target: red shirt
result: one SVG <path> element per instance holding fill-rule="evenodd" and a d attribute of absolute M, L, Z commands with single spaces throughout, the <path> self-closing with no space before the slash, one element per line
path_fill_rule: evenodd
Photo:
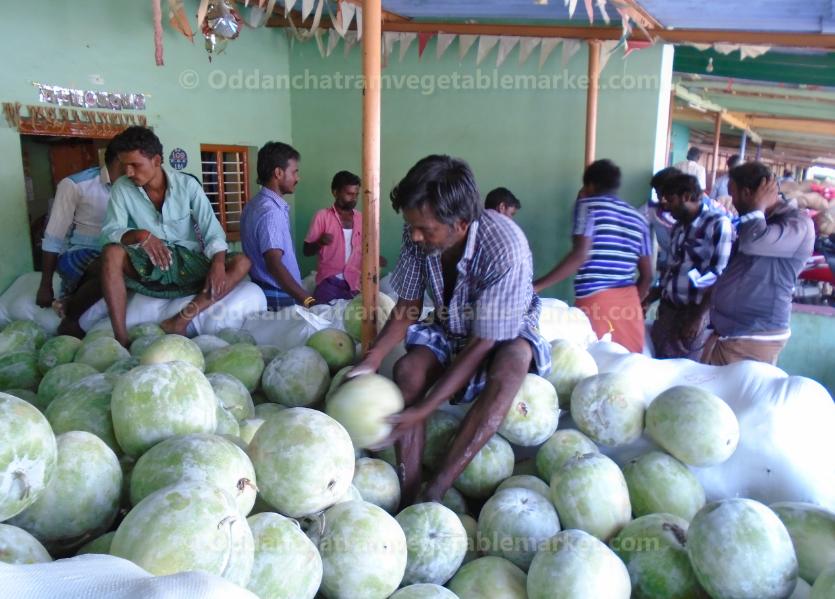
<path fill-rule="evenodd" d="M 335 207 L 332 206 L 326 209 L 319 210 L 314 217 L 304 241 L 308 243 L 316 243 L 325 232 L 333 237 L 331 244 L 320 247 L 318 254 L 318 264 L 316 280 L 317 285 L 326 279 L 336 275 L 343 275 L 351 290 L 358 291 L 360 287 L 362 244 L 362 218 L 360 213 L 354 210 L 351 243 L 352 251 L 346 265 L 345 254 L 345 246 L 342 221 Z"/>

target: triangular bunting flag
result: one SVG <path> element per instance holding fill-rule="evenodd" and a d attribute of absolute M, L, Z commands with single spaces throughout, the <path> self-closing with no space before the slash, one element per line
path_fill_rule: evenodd
<path fill-rule="evenodd" d="M 383 32 L 383 37 L 381 46 L 382 54 L 382 64 L 384 67 L 388 65 L 388 60 L 393 48 L 393 44 L 399 39 L 399 33 L 395 32 Z"/>
<path fill-rule="evenodd" d="M 726 55 L 731 53 L 740 48 L 739 45 L 724 43 L 717 43 L 713 45 L 713 49 L 722 54 Z"/>
<path fill-rule="evenodd" d="M 471 47 L 478 37 L 477 35 L 470 35 L 459 35 L 459 60 L 463 60 L 466 55 Z"/>
<path fill-rule="evenodd" d="M 559 43 L 563 41 L 559 38 L 542 38 L 541 44 L 539 66 L 540 70 L 542 68 L 550 55 Z"/>
<path fill-rule="evenodd" d="M 573 18 L 573 16 L 575 12 L 577 4 L 577 0 L 565 0 L 565 6 L 567 6 L 569 10 L 569 18 Z"/>
<path fill-rule="evenodd" d="M 490 36 L 482 35 L 480 37 L 477 52 L 476 66 L 479 66 L 484 59 L 490 52 L 495 45 L 499 42 L 500 36 Z"/>
<path fill-rule="evenodd" d="M 593 24 L 594 20 L 594 15 L 593 0 L 584 0 L 585 7 L 589 20 L 590 24 Z"/>
<path fill-rule="evenodd" d="M 597 0 L 597 6 L 606 24 L 609 24 L 611 20 L 607 12 L 606 7 L 606 0 Z"/>
<path fill-rule="evenodd" d="M 439 33 L 436 45 L 436 58 L 440 60 L 448 48 L 458 35 L 454 34 Z"/>
<path fill-rule="evenodd" d="M 619 44 L 619 40 L 606 40 L 601 42 L 599 73 L 602 73 L 611 57 L 614 53 L 616 48 Z"/>
<path fill-rule="evenodd" d="M 404 32 L 399 34 L 400 44 L 399 61 L 402 62 L 406 55 L 412 42 L 417 38 L 417 34 L 409 32 Z"/>
<path fill-rule="evenodd" d="M 353 3 L 347 2 L 340 2 L 336 23 L 334 24 L 340 36 L 343 38 L 355 16 L 356 7 Z"/>
<path fill-rule="evenodd" d="M 768 52 L 772 48 L 769 46 L 747 45 L 741 45 L 740 50 L 741 60 L 748 58 L 755 58 L 764 54 Z"/>
<path fill-rule="evenodd" d="M 326 48 L 323 40 L 324 32 L 323 30 L 318 30 L 314 32 L 314 36 L 321 56 L 323 59 L 326 55 Z"/>
<path fill-rule="evenodd" d="M 357 40 L 361 40 L 362 36 L 363 28 L 363 12 L 362 7 L 357 6 L 355 11 L 356 15 Z"/>
<path fill-rule="evenodd" d="M 351 50 L 357 43 L 357 32 L 353 30 L 350 30 L 346 32 L 344 39 L 344 56 L 347 58 L 349 55 Z"/>
<path fill-rule="evenodd" d="M 419 43 L 418 47 L 419 59 L 421 58 L 429 41 L 437 34 L 434 32 L 422 32 L 418 34 L 418 41 Z"/>
<path fill-rule="evenodd" d="M 499 47 L 496 65 L 497 68 L 501 67 L 507 57 L 520 40 L 519 36 L 501 36 L 499 43 Z"/>
<path fill-rule="evenodd" d="M 302 0 L 302 21 L 306 20 L 312 12 L 315 6 L 316 0 Z"/>
<path fill-rule="evenodd" d="M 623 56 L 624 59 L 634 52 L 652 46 L 652 42 L 645 40 L 628 40 L 625 44 L 626 49 Z"/>
<path fill-rule="evenodd" d="M 317 6 L 312 25 L 310 31 L 314 32 L 318 29 L 321 19 L 324 6 L 327 0 L 319 0 L 318 6 Z"/>
<path fill-rule="evenodd" d="M 284 10 L 285 17 L 289 15 L 293 8 L 296 2 L 296 0 L 284 0 L 285 8 L 285 12 Z"/>
<path fill-rule="evenodd" d="M 568 39 L 563 41 L 562 54 L 562 64 L 564 67 L 567 66 L 573 56 L 579 51 L 580 47 L 580 41 L 572 39 Z"/>
<path fill-rule="evenodd" d="M 537 45 L 539 45 L 542 40 L 541 38 L 531 38 L 523 38 L 520 43 L 519 58 L 519 66 L 524 65 L 527 60 L 530 56 Z"/>
<path fill-rule="evenodd" d="M 328 43 L 327 45 L 326 56 L 330 56 L 338 44 L 340 37 L 339 32 L 333 28 L 328 31 Z"/>

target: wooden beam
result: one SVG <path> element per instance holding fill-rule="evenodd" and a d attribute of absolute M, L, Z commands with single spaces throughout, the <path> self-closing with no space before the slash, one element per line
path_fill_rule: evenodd
<path fill-rule="evenodd" d="M 599 87 L 601 43 L 597 40 L 590 40 L 588 43 L 588 79 L 589 83 L 587 91 L 586 120 L 585 161 L 586 167 L 595 160 L 596 148 L 596 139 Z"/>
<path fill-rule="evenodd" d="M 596 40 L 619 40 L 623 32 L 621 27 L 605 26 L 557 25 L 529 25 L 494 23 L 454 23 L 438 21 L 392 20 L 383 22 L 381 30 L 396 32 L 431 33 L 443 32 L 453 34 L 488 35 Z M 835 34 L 734 31 L 715 30 L 650 28 L 648 32 L 654 40 L 675 44 L 692 43 L 708 44 L 717 43 L 726 43 L 793 47 L 835 49 Z M 281 15 L 274 15 L 267 22 L 268 27 L 287 27 L 289 22 Z M 639 31 L 634 31 L 630 39 L 647 41 L 646 35 Z M 333 27 L 329 19 L 323 18 L 319 27 L 328 29 Z M 294 13 L 290 17 L 297 27 L 303 27 L 299 16 Z"/>
<path fill-rule="evenodd" d="M 743 130 L 748 133 L 754 143 L 762 143 L 762 137 L 752 130 L 752 126 L 747 118 L 743 115 L 730 112 L 720 105 L 705 99 L 689 90 L 681 84 L 675 84 L 673 89 L 676 96 L 682 100 L 695 107 L 711 112 L 715 112 L 721 114 L 723 120 L 730 125 Z"/>
<path fill-rule="evenodd" d="M 796 119 L 755 116 L 750 116 L 750 123 L 760 129 L 766 129 L 820 135 L 835 136 L 835 120 Z"/>
<path fill-rule="evenodd" d="M 363 248 L 361 289 L 364 309 L 361 336 L 363 351 L 367 350 L 376 335 L 377 309 L 379 285 L 379 237 L 380 215 L 379 198 L 380 188 L 381 102 L 381 29 L 382 25 L 381 0 L 363 0 L 363 30 L 362 41 L 363 75 L 368 84 L 363 92 L 362 116 L 363 120 L 362 147 L 362 158 Z"/>
<path fill-rule="evenodd" d="M 645 27 L 648 29 L 663 29 L 664 27 L 655 17 L 635 0 L 620 0 L 625 4 L 630 7 L 643 19 Z"/>
<path fill-rule="evenodd" d="M 673 117 L 675 105 L 675 95 L 674 91 L 671 91 L 669 99 L 668 122 L 666 144 L 666 151 L 665 155 L 664 166 L 670 166 L 669 161 L 670 163 L 671 149 L 672 135 Z"/>

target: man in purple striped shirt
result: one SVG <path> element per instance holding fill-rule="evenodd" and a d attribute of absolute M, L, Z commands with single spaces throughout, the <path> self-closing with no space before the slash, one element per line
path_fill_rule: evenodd
<path fill-rule="evenodd" d="M 474 402 L 447 451 L 444 462 L 424 493 L 427 501 L 439 501 L 472 459 L 497 431 L 528 371 L 544 375 L 550 370 L 550 346 L 536 330 L 541 304 L 532 287 L 532 256 L 524 233 L 509 218 L 482 207 L 474 176 L 464 161 L 434 154 L 418 162 L 391 192 L 392 205 L 405 219 L 402 249 L 392 280 L 400 299 L 388 321 L 364 357 L 348 376 L 352 377 L 376 371 L 387 354 L 405 337 L 407 354 L 395 364 L 394 377 L 403 394 L 407 409 L 395 418 L 396 426 L 388 442 L 396 442 L 403 505 L 413 503 L 419 492 L 426 419 L 446 401 Z M 435 311 L 432 322 L 417 323 L 427 289 L 434 299 Z"/>

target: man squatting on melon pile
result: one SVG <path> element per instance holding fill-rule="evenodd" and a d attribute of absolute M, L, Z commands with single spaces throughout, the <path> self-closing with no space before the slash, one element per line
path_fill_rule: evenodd
<path fill-rule="evenodd" d="M 102 261 L 102 290 L 107 304 L 115 338 L 124 346 L 128 345 L 126 321 L 126 288 L 151 297 L 170 298 L 196 295 L 179 313 L 160 324 L 166 332 L 185 335 L 188 325 L 195 316 L 223 297 L 237 285 L 249 271 L 250 262 L 244 255 L 228 255 L 225 235 L 200 184 L 196 179 L 162 165 L 162 144 L 150 129 L 134 125 L 118 135 L 111 141 L 126 174 L 113 184 L 101 235 L 104 246 Z"/>
<path fill-rule="evenodd" d="M 447 156 L 432 155 L 420 160 L 395 187 L 390 195 L 394 211 L 402 212 L 405 223 L 400 257 L 392 278 L 399 300 L 388 321 L 360 363 L 347 376 L 352 377 L 376 371 L 387 354 L 405 337 L 407 353 L 395 364 L 394 379 L 402 391 L 407 408 L 393 419 L 394 430 L 383 446 L 395 442 L 403 505 L 414 503 L 420 491 L 421 458 L 426 419 L 448 399 L 455 403 L 473 403 L 450 447 L 440 471 L 423 492 L 423 499 L 438 502 L 480 449 L 496 433 L 528 371 L 544 376 L 550 371 L 550 346 L 536 331 L 541 305 L 532 285 L 532 257 L 525 234 L 509 218 L 481 207 L 479 191 L 467 163 Z M 432 295 L 436 310 L 432 321 L 418 323 L 426 290 Z"/>

